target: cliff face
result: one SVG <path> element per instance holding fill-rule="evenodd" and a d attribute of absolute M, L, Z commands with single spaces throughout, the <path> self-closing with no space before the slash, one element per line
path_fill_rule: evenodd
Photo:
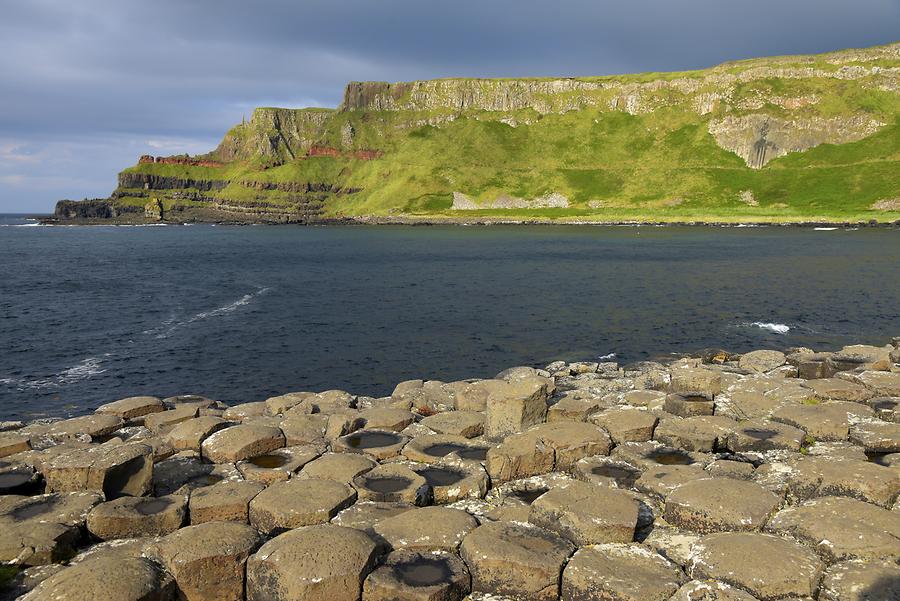
<path fill-rule="evenodd" d="M 470 79 L 459 78 L 398 83 L 350 82 L 338 109 L 261 108 L 227 133 L 216 150 L 199 157 L 146 157 L 122 174 L 110 204 L 110 213 L 128 214 L 158 200 L 160 218 L 240 214 L 250 220 L 300 221 L 349 216 L 453 216 L 493 210 L 505 215 L 547 214 L 577 219 L 608 216 L 645 218 L 723 215 L 777 220 L 813 215 L 838 218 L 868 210 L 875 219 L 893 218 L 896 210 L 875 210 L 900 193 L 900 43 L 812 56 L 787 56 L 735 62 L 700 71 L 576 78 Z M 61 214 L 94 213 L 101 208 L 74 209 L 66 204 Z"/>

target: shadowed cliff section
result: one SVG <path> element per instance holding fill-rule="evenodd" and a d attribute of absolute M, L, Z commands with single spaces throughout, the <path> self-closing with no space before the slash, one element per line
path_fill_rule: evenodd
<path fill-rule="evenodd" d="M 449 79 L 396 83 L 350 82 L 338 109 L 259 108 L 246 120 L 229 130 L 215 151 L 196 157 L 146 157 L 120 175 L 108 218 L 141 214 L 140 218 L 309 222 L 344 218 L 389 221 L 495 220 L 606 221 L 892 221 L 900 218 L 894 201 L 900 194 L 900 44 L 896 44 L 817 55 L 774 57 L 728 63 L 700 71 L 575 78 Z M 64 203 L 58 215 L 65 218 L 79 211 Z M 151 199 L 161 204 L 162 212 L 142 210 Z"/>

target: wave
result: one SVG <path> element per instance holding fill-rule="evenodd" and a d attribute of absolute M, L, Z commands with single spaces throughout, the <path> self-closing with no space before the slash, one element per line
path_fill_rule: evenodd
<path fill-rule="evenodd" d="M 76 364 L 46 378 L 31 379 L 23 378 L 0 378 L 0 384 L 13 387 L 20 391 L 27 390 L 36 390 L 60 387 L 91 378 L 108 371 L 100 367 L 111 354 L 107 353 L 100 356 L 86 358 Z"/>
<path fill-rule="evenodd" d="M 816 231 L 834 231 L 840 229 L 837 227 L 814 227 L 813 230 Z"/>
<path fill-rule="evenodd" d="M 767 322 L 753 322 L 748 325 L 780 334 L 785 334 L 791 329 L 789 325 L 783 324 Z"/>
<path fill-rule="evenodd" d="M 143 334 L 153 335 L 158 339 L 162 339 L 167 338 L 179 329 L 199 321 L 228 314 L 244 306 L 248 305 L 257 297 L 271 290 L 271 287 L 261 287 L 255 292 L 246 294 L 234 301 L 225 305 L 210 310 L 197 313 L 186 319 L 180 321 L 173 317 L 163 322 L 160 327 L 144 331 Z"/>
<path fill-rule="evenodd" d="M 615 352 L 612 352 L 607 354 L 596 357 L 600 360 L 609 360 L 613 359 L 617 356 Z"/>

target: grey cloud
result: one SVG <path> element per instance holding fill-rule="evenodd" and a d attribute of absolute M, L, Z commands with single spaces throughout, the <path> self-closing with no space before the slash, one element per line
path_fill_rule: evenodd
<path fill-rule="evenodd" d="M 455 76 L 586 75 L 699 68 L 734 59 L 773 54 L 806 53 L 891 42 L 900 28 L 900 3 L 895 0 L 761 0 L 741 3 L 716 0 L 634 0 L 618 3 L 593 1 L 461 0 L 452 3 L 405 0 L 271 0 L 251 3 L 244 0 L 157 0 L 149 3 L 114 0 L 0 0 L 0 143 L 12 140 L 38 157 L 27 163 L 0 153 L 0 210 L 48 210 L 59 196 L 107 195 L 117 172 L 144 151 L 158 154 L 209 149 L 227 128 L 256 105 L 336 106 L 347 80 L 401 80 Z M 170 139 L 165 149 L 155 149 L 150 140 Z"/>

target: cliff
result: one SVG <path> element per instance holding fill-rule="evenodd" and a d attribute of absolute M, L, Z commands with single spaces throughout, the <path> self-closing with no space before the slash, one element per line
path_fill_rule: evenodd
<path fill-rule="evenodd" d="M 471 79 L 460 78 L 397 83 L 350 82 L 338 109 L 258 108 L 248 120 L 229 130 L 216 150 L 199 157 L 145 157 L 121 174 L 110 202 L 111 213 L 129 213 L 124 207 L 143 207 L 152 199 L 162 206 L 161 219 L 214 219 L 264 221 L 305 221 L 335 218 L 415 219 L 502 218 L 608 221 L 626 220 L 693 221 L 896 220 L 900 185 L 900 43 L 820 55 L 774 57 L 728 63 L 699 71 L 577 78 Z M 74 213 L 70 204 L 60 207 L 60 218 Z"/>

